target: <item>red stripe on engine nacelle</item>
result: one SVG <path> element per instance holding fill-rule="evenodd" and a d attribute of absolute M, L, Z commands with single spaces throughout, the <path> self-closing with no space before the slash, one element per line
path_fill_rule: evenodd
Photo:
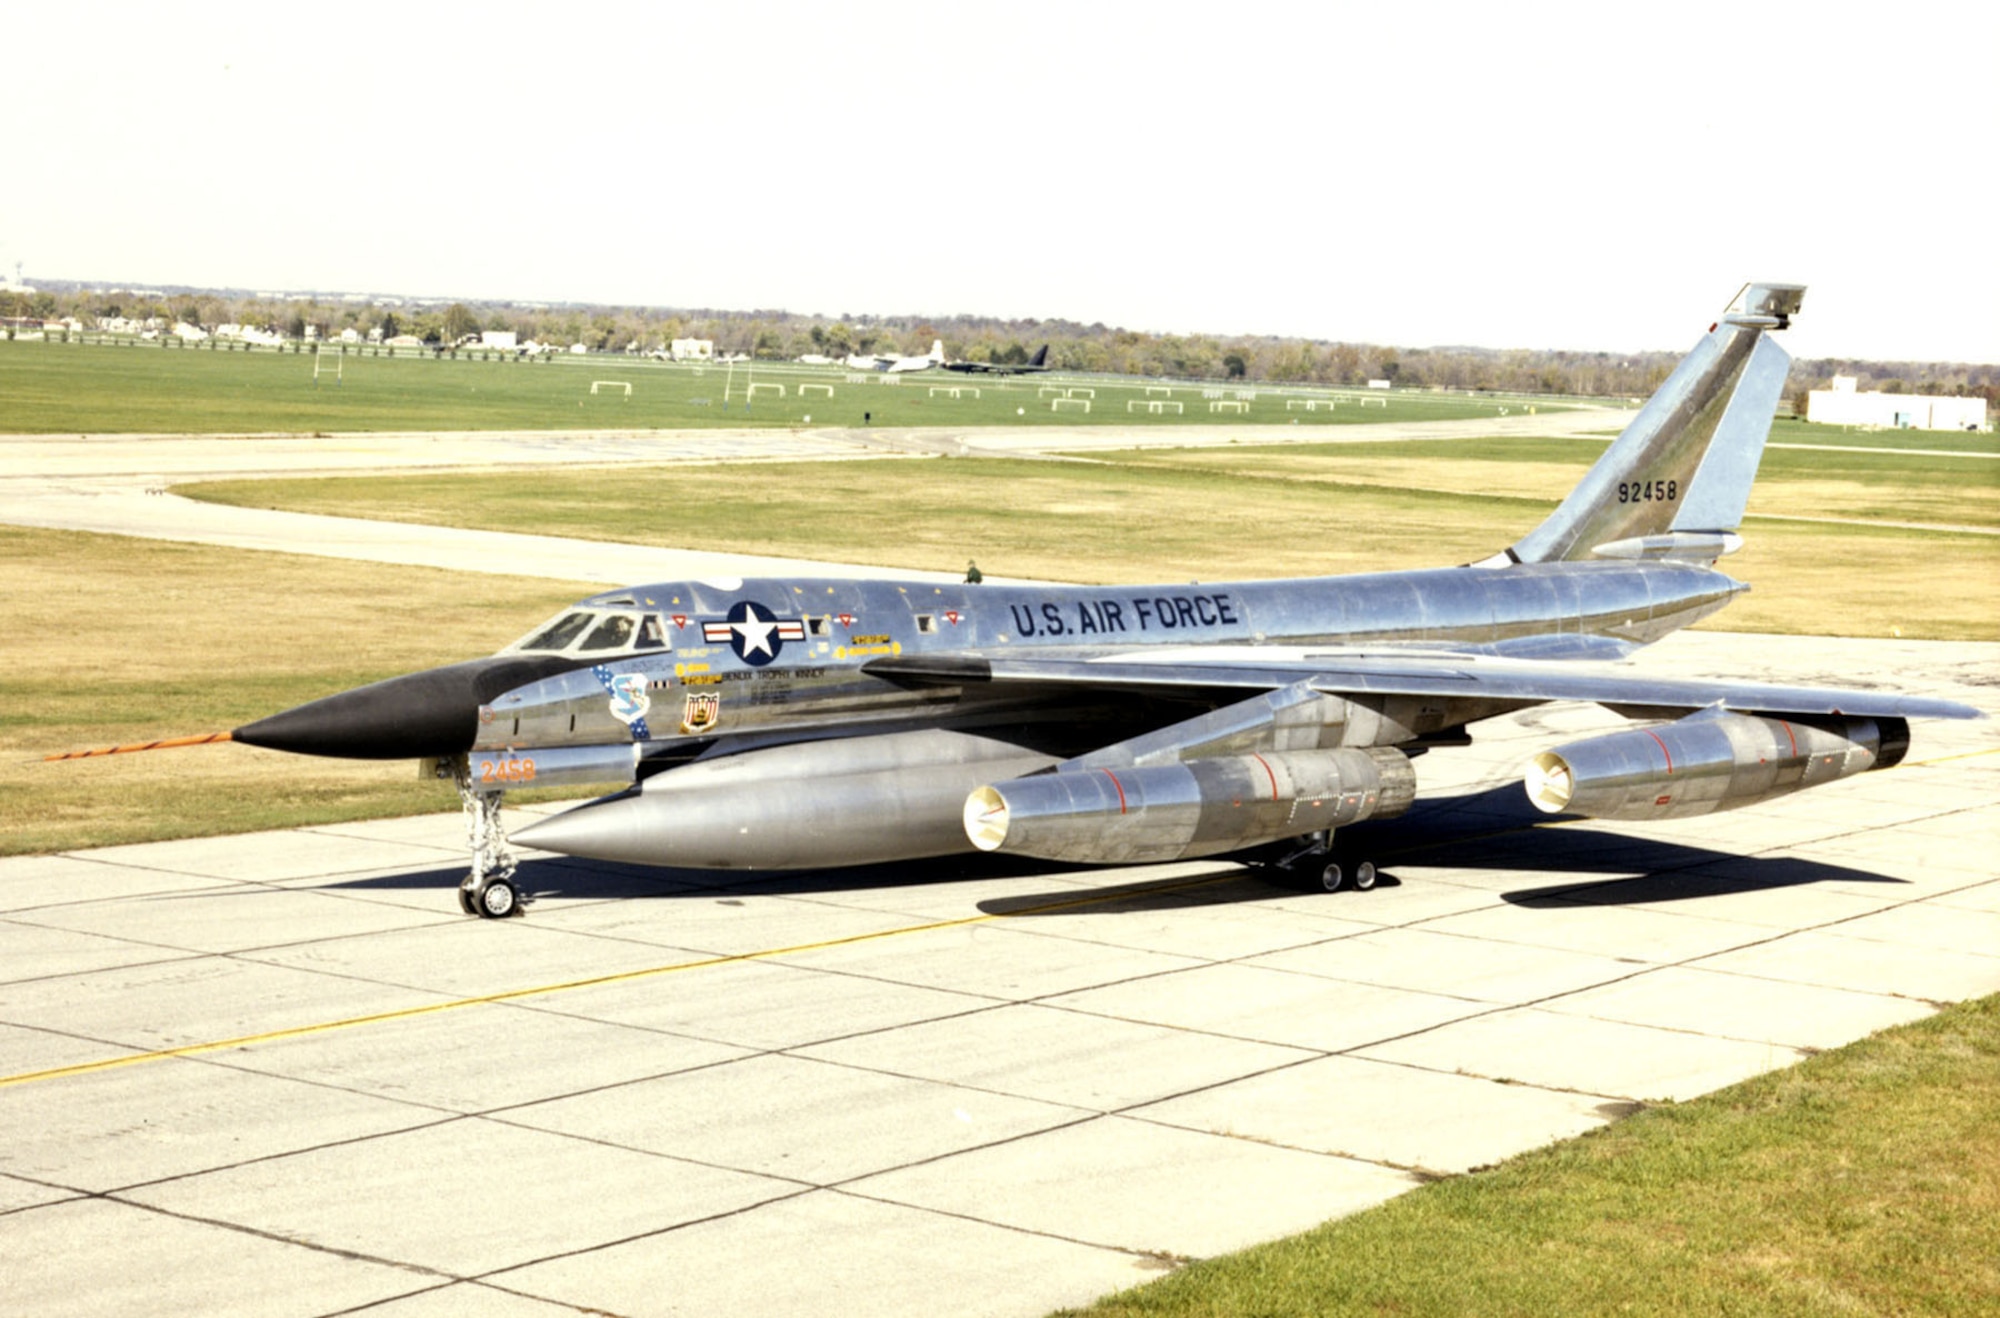
<path fill-rule="evenodd" d="M 1268 764 L 1261 756 L 1253 753 L 1252 757 L 1265 769 L 1271 785 L 1271 798 L 1275 803 L 1279 798 L 1278 789 L 1275 779 L 1275 775 Z"/>
<path fill-rule="evenodd" d="M 1118 793 L 1120 804 L 1120 815 L 1127 814 L 1127 806 L 1126 797 L 1121 784 L 1114 774 L 1107 770 L 1102 770 L 1111 781 Z"/>

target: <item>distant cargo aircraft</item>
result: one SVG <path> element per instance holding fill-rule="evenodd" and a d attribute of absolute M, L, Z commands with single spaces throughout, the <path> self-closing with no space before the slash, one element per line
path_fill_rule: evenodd
<path fill-rule="evenodd" d="M 1049 345 L 1044 343 L 1026 363 L 1009 363 L 962 361 L 946 361 L 942 363 L 944 370 L 979 374 L 1012 375 L 1042 372 L 1048 370 L 1047 361 Z"/>
<path fill-rule="evenodd" d="M 979 850 L 1089 864 L 1139 863 L 1256 852 L 1325 889 L 1374 886 L 1375 865 L 1335 837 L 1348 824 L 1402 813 L 1416 794 L 1415 756 L 1466 742 L 1468 724 L 1546 701 L 1598 702 L 1642 725 L 1549 748 L 1533 758 L 1525 787 L 1539 809 L 1621 820 L 1672 820 L 1748 805 L 1902 760 L 1911 717 L 1976 717 L 1965 705 L 1896 694 L 1640 675 L 1611 661 L 1720 609 L 1746 587 L 1711 566 L 1742 543 L 1736 534 L 1790 359 L 1771 337 L 1801 306 L 1802 286 L 1749 284 L 1549 518 L 1502 552 L 1467 566 L 1326 578 L 1143 586 L 1012 586 L 811 578 L 670 582 L 607 592 L 583 600 L 498 654 L 329 696 L 236 729 L 234 740 L 296 753 L 420 761 L 457 782 L 479 823 L 462 906 L 490 918 L 514 913 L 520 898 L 498 804 L 508 787 L 605 782 L 623 790 L 526 827 L 522 845 L 621 862 L 714 869 L 822 868 Z"/>
<path fill-rule="evenodd" d="M 844 365 L 850 369 L 875 371 L 895 374 L 924 370 L 944 365 L 945 357 L 941 340 L 935 340 L 929 352 L 920 356 L 874 355 L 862 354 L 850 355 L 844 359 Z"/>

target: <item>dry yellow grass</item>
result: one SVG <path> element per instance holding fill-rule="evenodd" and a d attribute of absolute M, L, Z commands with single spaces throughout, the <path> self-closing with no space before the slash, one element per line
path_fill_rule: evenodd
<path fill-rule="evenodd" d="M 308 699 L 397 673 L 493 651 L 589 587 L 104 536 L 0 527 L 0 612 L 9 629 L 5 666 L 0 668 L 0 853 L 43 851 L 163 837 L 228 833 L 314 821 L 387 815 L 455 806 L 449 788 L 419 783 L 409 763 L 365 764 L 288 756 L 230 744 L 49 764 L 46 753 L 227 729 Z"/>

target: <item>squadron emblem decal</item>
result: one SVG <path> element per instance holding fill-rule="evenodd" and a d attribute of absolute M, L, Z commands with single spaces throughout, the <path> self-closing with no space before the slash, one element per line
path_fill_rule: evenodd
<path fill-rule="evenodd" d="M 591 669 L 592 674 L 601 684 L 609 697 L 609 708 L 613 716 L 630 727 L 635 740 L 645 740 L 651 738 L 645 717 L 650 707 L 647 677 L 642 673 L 613 673 L 607 666 L 599 665 Z"/>
<path fill-rule="evenodd" d="M 804 641 L 806 637 L 804 622 L 797 620 L 778 620 L 770 610 L 752 601 L 745 600 L 734 603 L 724 620 L 703 622 L 704 639 L 712 643 L 727 642 L 739 659 L 748 664 L 761 667 L 776 659 L 786 641 Z"/>
<path fill-rule="evenodd" d="M 680 724 L 680 731 L 685 735 L 696 735 L 714 727 L 719 720 L 720 695 L 712 693 L 688 693 L 685 698 L 683 714 Z"/>

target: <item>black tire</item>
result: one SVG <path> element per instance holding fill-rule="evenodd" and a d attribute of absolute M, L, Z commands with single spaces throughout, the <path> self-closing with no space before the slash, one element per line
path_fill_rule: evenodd
<path fill-rule="evenodd" d="M 478 908 L 474 901 L 471 889 L 462 883 L 457 890 L 459 904 L 463 913 L 469 916 L 478 915 Z"/>
<path fill-rule="evenodd" d="M 1318 876 L 1320 889 L 1328 893 L 1339 892 L 1346 882 L 1347 875 L 1342 863 L 1338 860 L 1329 860 L 1320 868 Z"/>
<path fill-rule="evenodd" d="M 1380 876 L 1374 862 L 1367 860 L 1359 860 L 1352 865 L 1352 884 L 1357 891 L 1369 891 L 1375 887 Z"/>
<path fill-rule="evenodd" d="M 519 898 L 517 890 L 509 880 L 493 880 L 487 884 L 479 902 L 479 913 L 483 918 L 494 919 L 508 918 L 519 912 Z"/>

